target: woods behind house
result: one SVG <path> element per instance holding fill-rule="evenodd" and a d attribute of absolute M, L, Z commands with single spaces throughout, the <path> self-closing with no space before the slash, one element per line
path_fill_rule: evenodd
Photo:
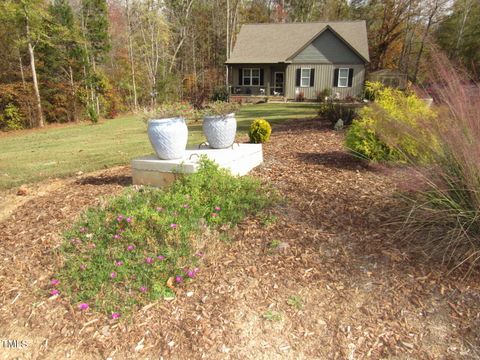
<path fill-rule="evenodd" d="M 391 67 L 407 73 L 410 81 L 420 83 L 424 81 L 427 66 L 422 61 L 431 50 L 430 43 L 435 42 L 454 60 L 465 66 L 473 79 L 479 80 L 480 60 L 480 3 L 476 0 L 389 0 L 385 1 L 359 0 L 326 0 L 320 1 L 292 0 L 8 0 L 0 2 L 0 131 L 43 126 L 47 123 L 73 122 L 87 118 L 95 123 L 100 117 L 113 118 L 119 113 L 157 105 L 166 101 L 185 100 L 197 105 L 213 97 L 225 95 L 225 63 L 234 44 L 241 25 L 247 23 L 332 21 L 363 19 L 367 21 L 371 61 L 369 71 Z"/>

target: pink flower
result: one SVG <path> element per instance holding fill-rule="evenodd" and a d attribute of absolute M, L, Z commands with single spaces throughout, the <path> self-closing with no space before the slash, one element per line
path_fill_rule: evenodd
<path fill-rule="evenodd" d="M 201 252 L 196 253 L 194 256 L 201 257 L 202 257 L 205 255 Z"/>
<path fill-rule="evenodd" d="M 212 217 L 216 217 L 219 215 L 216 213 L 212 213 L 211 215 Z"/>
<path fill-rule="evenodd" d="M 85 264 L 81 264 L 80 267 L 81 270 L 85 270 L 87 266 Z"/>
<path fill-rule="evenodd" d="M 53 279 L 50 281 L 50 285 L 55 286 L 59 284 L 61 282 L 57 279 Z"/>
<path fill-rule="evenodd" d="M 132 222 L 132 218 L 131 217 L 127 217 L 126 220 L 127 223 L 131 223 Z"/>
<path fill-rule="evenodd" d="M 173 223 L 171 225 L 170 223 L 170 227 L 173 229 L 176 229 L 177 228 L 177 224 Z"/>
<path fill-rule="evenodd" d="M 147 257 L 145 260 L 146 263 L 151 264 L 155 261 L 154 260 L 152 257 Z"/>
<path fill-rule="evenodd" d="M 157 207 L 156 210 L 156 211 L 161 212 L 165 211 L 163 210 L 165 209 L 161 207 Z"/>
<path fill-rule="evenodd" d="M 162 261 L 163 260 L 166 258 L 162 255 L 158 255 L 157 258 L 157 259 Z"/>
<path fill-rule="evenodd" d="M 121 222 L 123 219 L 124 218 L 123 215 L 119 215 L 117 218 L 117 222 Z"/>
<path fill-rule="evenodd" d="M 135 246 L 133 245 L 128 245 L 127 248 L 128 251 L 133 251 L 135 248 Z"/>
<path fill-rule="evenodd" d="M 86 228 L 84 227 L 80 227 L 79 230 L 79 232 L 83 233 L 86 232 Z"/>
<path fill-rule="evenodd" d="M 183 208 L 189 208 L 189 205 L 187 204 L 182 205 Z"/>
<path fill-rule="evenodd" d="M 78 305 L 78 308 L 81 310 L 87 310 L 89 307 L 90 306 L 86 303 L 82 303 Z"/>
<path fill-rule="evenodd" d="M 177 276 L 176 275 L 175 280 L 177 283 L 181 283 L 183 281 L 183 277 L 181 276 Z"/>
<path fill-rule="evenodd" d="M 115 265 L 118 266 L 122 266 L 124 264 L 123 261 L 115 261 Z"/>
<path fill-rule="evenodd" d="M 143 293 L 147 292 L 147 288 L 143 286 L 139 288 L 140 292 L 144 292 Z"/>
<path fill-rule="evenodd" d="M 221 209 L 221 208 L 217 206 L 213 209 L 215 209 L 215 211 L 220 211 Z"/>
<path fill-rule="evenodd" d="M 195 272 L 192 270 L 188 270 L 186 273 L 189 278 L 193 278 L 195 276 Z"/>
<path fill-rule="evenodd" d="M 120 318 L 121 314 L 120 316 L 120 313 L 114 312 L 111 314 L 111 318 L 113 319 L 117 319 Z"/>
<path fill-rule="evenodd" d="M 55 296 L 55 295 L 59 295 L 60 291 L 59 293 L 59 290 L 55 289 L 53 289 L 50 291 L 50 295 Z"/>
<path fill-rule="evenodd" d="M 195 268 L 193 269 L 194 273 L 195 274 L 196 274 L 201 270 L 199 268 Z"/>
<path fill-rule="evenodd" d="M 112 279 L 117 277 L 117 273 L 115 272 L 111 272 L 110 276 Z"/>
<path fill-rule="evenodd" d="M 119 234 L 115 234 L 114 237 L 114 239 L 120 239 L 123 237 Z"/>
<path fill-rule="evenodd" d="M 96 245 L 94 243 L 90 243 L 88 246 L 91 248 L 96 248 Z"/>

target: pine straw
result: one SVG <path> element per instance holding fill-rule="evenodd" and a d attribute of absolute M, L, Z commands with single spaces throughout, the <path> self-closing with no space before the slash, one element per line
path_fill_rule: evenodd
<path fill-rule="evenodd" d="M 395 230 L 384 226 L 397 202 L 394 196 L 396 182 L 405 173 L 392 169 L 373 168 L 342 151 L 342 136 L 317 121 L 302 120 L 288 123 L 275 129 L 270 143 L 265 146 L 265 165 L 253 174 L 274 183 L 288 200 L 271 212 L 278 220 L 266 227 L 257 219 L 247 219 L 229 234 L 232 242 L 220 242 L 216 233 L 206 233 L 200 243 L 205 245 L 206 256 L 198 278 L 186 287 L 179 288 L 176 300 L 151 304 L 136 313 L 132 318 L 114 321 L 92 311 L 82 314 L 61 297 L 53 300 L 48 299 L 47 284 L 61 260 L 53 257 L 52 250 L 60 244 L 60 232 L 87 206 L 98 204 L 103 196 L 118 194 L 128 180 L 128 168 L 119 168 L 79 180 L 66 180 L 64 186 L 29 201 L 16 210 L 8 220 L 0 224 L 0 251 L 2 258 L 0 273 L 0 337 L 26 339 L 32 343 L 24 350 L 4 350 L 1 355 L 57 359 L 69 355 L 73 358 L 157 358 L 161 356 L 173 359 L 333 359 L 394 357 L 431 359 L 442 358 L 475 358 L 480 341 L 477 332 L 480 309 L 478 275 L 461 281 L 452 276 L 444 277 L 445 269 L 416 256 L 392 242 Z M 293 295 L 301 296 L 304 304 L 302 310 L 289 306 L 286 301 Z M 279 313 L 282 320 L 270 321 L 262 315 L 269 310 Z M 271 243 L 282 244 L 273 249 Z"/>

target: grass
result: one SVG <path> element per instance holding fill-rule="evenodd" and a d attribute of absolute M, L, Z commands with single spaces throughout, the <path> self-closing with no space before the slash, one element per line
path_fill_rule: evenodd
<path fill-rule="evenodd" d="M 263 314 L 263 318 L 270 321 L 276 321 L 274 322 L 280 321 L 284 318 L 283 317 L 281 313 L 272 310 L 268 310 Z"/>
<path fill-rule="evenodd" d="M 203 161 L 198 172 L 180 180 L 165 191 L 152 188 L 130 189 L 103 207 L 88 210 L 80 221 L 65 234 L 64 244 L 60 250 L 64 264 L 53 281 L 59 280 L 59 285 L 51 285 L 76 306 L 87 304 L 91 309 L 108 314 L 124 314 L 139 306 L 159 299 L 174 297 L 174 287 L 187 285 L 201 269 L 203 246 L 200 236 L 208 227 L 213 229 L 234 225 L 248 215 L 253 214 L 271 205 L 275 200 L 274 194 L 256 179 L 249 177 L 236 178 L 209 161 Z"/>
<path fill-rule="evenodd" d="M 152 150 L 146 132 L 146 126 L 139 116 L 121 116 L 114 120 L 108 120 L 95 125 L 84 123 L 62 127 L 22 132 L 0 136 L 0 190 L 5 189 L 54 177 L 65 177 L 81 171 L 88 172 L 112 166 L 128 164 L 133 158 L 144 155 L 151 154 Z M 291 103 L 285 104 L 274 104 L 245 105 L 237 115 L 238 127 L 238 134 L 246 134 L 250 123 L 256 118 L 264 118 L 274 125 L 289 119 L 315 116 L 318 105 L 312 104 Z M 189 144 L 194 145 L 205 141 L 200 123 L 189 125 Z"/>

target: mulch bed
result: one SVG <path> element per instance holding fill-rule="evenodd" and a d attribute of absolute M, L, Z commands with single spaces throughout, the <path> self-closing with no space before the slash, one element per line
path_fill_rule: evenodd
<path fill-rule="evenodd" d="M 478 358 L 480 341 L 478 333 L 480 302 L 478 273 L 463 280 L 462 274 L 445 275 L 448 269 L 439 262 L 411 252 L 395 238 L 396 229 L 388 224 L 398 211 L 399 204 L 395 197 L 396 185 L 405 175 L 404 171 L 372 166 L 346 153 L 342 146 L 343 134 L 335 132 L 319 120 L 295 120 L 276 127 L 270 143 L 264 145 L 265 165 L 254 171 L 254 175 L 272 183 L 286 199 L 266 216 L 247 219 L 236 228 L 226 232 L 231 241 L 220 241 L 215 233 L 204 233 L 206 255 L 199 276 L 184 288 L 179 288 L 176 300 L 153 303 L 129 317 L 117 322 L 94 312 L 80 313 L 76 307 L 61 297 L 51 300 L 48 296 L 48 282 L 62 262 L 53 252 L 61 242 L 61 234 L 87 206 L 95 206 L 130 184 L 129 168 L 117 168 L 66 180 L 63 185 L 28 201 L 0 224 L 0 335 L 2 339 L 28 340 L 28 347 L 15 350 L 2 348 L 0 355 L 5 358 L 109 358 L 234 359 L 319 359 L 396 358 L 439 359 Z M 292 295 L 301 299 L 302 306 L 292 306 L 287 302 Z"/>

